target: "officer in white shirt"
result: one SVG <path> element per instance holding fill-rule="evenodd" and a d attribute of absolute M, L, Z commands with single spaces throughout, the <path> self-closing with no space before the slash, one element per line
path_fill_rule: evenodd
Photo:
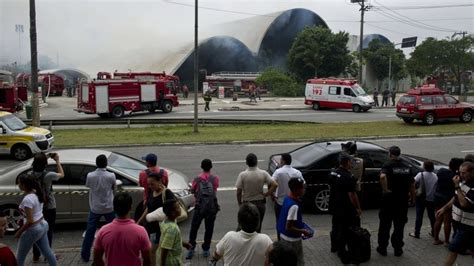
<path fill-rule="evenodd" d="M 274 201 L 274 205 L 276 221 L 277 223 L 278 221 L 285 196 L 287 196 L 290 191 L 288 184 L 288 181 L 292 178 L 300 178 L 304 180 L 301 172 L 295 168 L 291 167 L 292 158 L 289 153 L 285 153 L 281 155 L 280 162 L 280 167 L 273 173 L 272 178 L 278 185 L 274 195 L 273 194 L 272 200 Z M 277 238 L 279 239 L 279 234 Z"/>

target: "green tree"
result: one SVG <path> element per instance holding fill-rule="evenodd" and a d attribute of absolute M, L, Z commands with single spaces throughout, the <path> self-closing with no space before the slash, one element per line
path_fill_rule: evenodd
<path fill-rule="evenodd" d="M 294 78 L 280 70 L 275 68 L 267 68 L 255 81 L 258 86 L 263 86 L 267 88 L 274 96 L 283 96 L 288 97 L 303 96 L 303 91 L 302 86 L 299 85 Z"/>
<path fill-rule="evenodd" d="M 362 51 L 363 56 L 366 61 L 372 68 L 376 77 L 379 82 L 389 77 L 389 66 L 391 60 L 391 68 L 392 78 L 397 80 L 402 78 L 406 76 L 405 65 L 406 60 L 403 51 L 399 49 L 395 49 L 394 45 L 390 43 L 383 43 L 378 39 L 374 39 L 369 43 L 368 48 Z"/>
<path fill-rule="evenodd" d="M 303 31 L 298 34 L 293 43 L 288 55 L 288 69 L 292 72 L 301 80 L 306 80 L 313 77 L 318 77 L 339 76 L 351 64 L 351 57 L 347 45 L 350 36 L 345 32 L 333 33 L 328 29 L 319 26 L 315 27 L 306 27 Z"/>
<path fill-rule="evenodd" d="M 407 61 L 407 67 L 410 74 L 422 78 L 432 74 L 439 76 L 452 76 L 455 81 L 459 84 L 465 80 L 462 79 L 462 75 L 465 71 L 474 69 L 474 54 L 472 50 L 474 47 L 474 36 L 467 36 L 462 38 L 449 40 L 439 40 L 432 38 L 428 38 L 419 45 L 415 49 L 411 54 L 411 58 Z"/>

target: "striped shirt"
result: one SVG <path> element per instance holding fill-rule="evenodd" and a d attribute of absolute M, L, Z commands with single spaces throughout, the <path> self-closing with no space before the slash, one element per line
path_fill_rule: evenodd
<path fill-rule="evenodd" d="M 469 230 L 474 230 L 474 180 L 469 182 L 462 182 L 460 185 L 460 189 L 464 195 L 465 198 L 469 203 L 467 207 L 462 207 L 459 201 L 457 196 L 455 196 L 452 212 L 452 216 L 454 221 L 459 224 L 463 227 Z M 456 193 L 462 193 L 457 190 Z"/>

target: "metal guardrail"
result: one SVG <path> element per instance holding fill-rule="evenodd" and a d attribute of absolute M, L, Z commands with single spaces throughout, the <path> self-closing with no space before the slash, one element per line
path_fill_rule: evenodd
<path fill-rule="evenodd" d="M 193 118 L 185 118 L 175 119 L 171 118 L 163 119 L 162 118 L 158 119 L 102 119 L 97 118 L 97 119 L 66 120 L 50 120 L 46 119 L 40 121 L 41 126 L 48 126 L 50 130 L 55 126 L 73 126 L 96 125 L 106 126 L 115 125 L 124 125 L 128 127 L 132 125 L 159 125 L 182 124 L 191 124 L 194 122 Z M 207 124 L 262 124 L 260 125 L 269 124 L 289 124 L 300 123 L 313 124 L 317 122 L 299 121 L 277 120 L 260 120 L 238 119 L 198 119 L 198 123 L 202 125 Z M 24 123 L 31 125 L 31 120 L 28 120 Z"/>

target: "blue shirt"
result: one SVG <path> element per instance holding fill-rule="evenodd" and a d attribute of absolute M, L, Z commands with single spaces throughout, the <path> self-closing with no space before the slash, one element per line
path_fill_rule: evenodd
<path fill-rule="evenodd" d="M 292 198 L 288 196 L 286 196 L 283 202 L 283 204 L 278 221 L 277 225 L 277 229 L 278 233 L 286 236 L 292 238 L 300 238 L 301 240 L 301 234 L 297 234 L 290 232 L 286 230 L 286 225 L 289 212 L 291 207 L 295 205 L 298 207 L 296 220 L 295 227 L 302 229 L 304 228 L 304 224 L 302 219 L 301 202 Z"/>

